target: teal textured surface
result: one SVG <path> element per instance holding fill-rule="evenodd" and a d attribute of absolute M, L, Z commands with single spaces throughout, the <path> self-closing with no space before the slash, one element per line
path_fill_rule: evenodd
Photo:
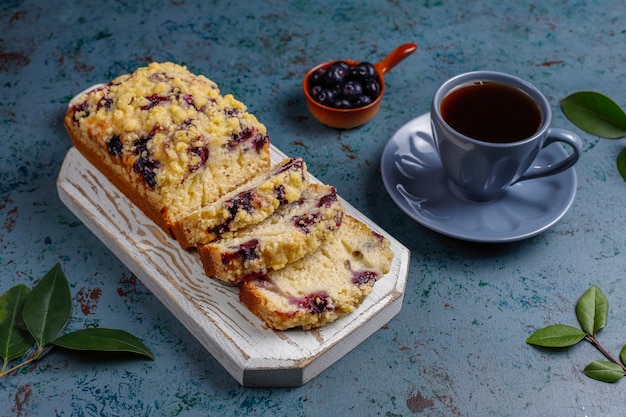
<path fill-rule="evenodd" d="M 7 0 L 0 4 L 0 115 L 2 130 L 0 161 L 0 294 L 21 282 L 31 287 L 57 262 L 61 263 L 71 287 L 75 307 L 68 328 L 121 327 L 139 337 L 155 353 L 156 361 L 86 355 L 55 349 L 36 364 L 0 379 L 0 415 L 5 416 L 389 416 L 625 416 L 625 380 L 610 385 L 594 381 L 581 374 L 586 363 L 603 357 L 589 344 L 558 351 L 539 350 L 524 343 L 533 330 L 557 322 L 577 325 L 573 306 L 589 285 L 598 285 L 610 301 L 608 324 L 598 337 L 616 355 L 625 342 L 626 283 L 624 250 L 626 246 L 626 185 L 616 170 L 615 160 L 625 141 L 600 139 L 576 129 L 559 110 L 559 100 L 578 90 L 598 90 L 626 107 L 624 59 L 626 29 L 623 0 L 569 2 L 429 0 L 260 1 L 248 2 L 214 0 L 72 1 Z M 303 157 L 316 178 L 336 186 L 341 196 L 411 250 L 411 261 L 402 310 L 394 319 L 305 386 L 285 389 L 249 389 L 239 385 L 161 303 L 59 200 L 55 184 L 61 164 L 71 144 L 61 121 L 69 100 L 79 91 L 154 61 L 174 61 L 217 82 L 223 93 L 233 93 L 266 125 L 273 144 L 288 155 Z M 508 72 L 531 82 L 545 94 L 553 109 L 553 126 L 574 130 L 584 139 L 584 153 L 576 166 L 577 188 L 574 203 L 560 221 L 542 234 L 519 242 L 496 244 L 470 243 L 438 235 L 409 218 L 388 196 L 380 175 L 380 160 L 385 144 L 401 126 L 429 110 L 432 96 L 439 85 L 456 74 L 481 69 Z M 418 43 L 419 49 L 385 76 L 386 93 L 375 119 L 355 130 L 341 131 L 322 126 L 308 112 L 300 86 L 305 72 L 318 63 L 343 58 L 376 62 L 405 41 Z"/>

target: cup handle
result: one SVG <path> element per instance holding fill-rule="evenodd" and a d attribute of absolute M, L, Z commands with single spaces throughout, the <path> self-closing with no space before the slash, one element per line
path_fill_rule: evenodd
<path fill-rule="evenodd" d="M 578 160 L 582 152 L 582 141 L 579 136 L 567 130 L 555 128 L 551 128 L 548 132 L 546 139 L 543 144 L 542 149 L 555 142 L 561 142 L 570 146 L 573 152 L 565 158 L 561 160 L 548 165 L 542 166 L 532 165 L 516 182 L 552 175 L 562 172 L 573 166 Z"/>

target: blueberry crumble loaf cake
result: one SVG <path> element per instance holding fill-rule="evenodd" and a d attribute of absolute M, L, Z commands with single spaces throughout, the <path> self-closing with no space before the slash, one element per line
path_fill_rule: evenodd
<path fill-rule="evenodd" d="M 191 74 L 185 67 L 172 63 L 153 63 L 130 74 L 123 75 L 104 85 L 82 94 L 73 100 L 65 116 L 65 126 L 75 147 L 151 219 L 173 237 L 172 227 L 178 219 L 196 209 L 212 202 L 270 167 L 269 142 L 265 127 L 238 101 L 231 95 L 221 95 L 217 85 L 203 76 Z"/>
<path fill-rule="evenodd" d="M 341 226 L 344 215 L 344 209 L 337 196 L 335 187 L 319 184 L 310 184 L 304 190 L 298 200 L 280 207 L 270 216 L 258 223 L 239 230 L 211 243 L 197 246 L 206 274 L 231 284 L 239 283 L 246 277 L 262 275 L 271 270 L 278 270 L 314 251 Z"/>
<path fill-rule="evenodd" d="M 355 218 L 346 215 L 340 228 L 313 253 L 278 270 L 244 280 L 240 292 L 240 300 L 272 329 L 283 330 L 296 327 L 307 329 L 319 327 L 334 321 L 356 309 L 370 293 L 375 282 L 389 271 L 393 254 L 388 240 Z"/>
<path fill-rule="evenodd" d="M 279 206 L 290 203 L 299 199 L 303 190 L 307 185 L 309 180 L 305 162 L 300 158 L 288 158 L 275 165 L 271 169 L 225 195 L 218 200 L 188 214 L 175 224 L 173 230 L 176 237 L 182 247 L 186 249 L 202 244 L 210 243 L 226 234 L 263 220 L 273 213 Z"/>
<path fill-rule="evenodd" d="M 194 75 L 182 66 L 167 62 L 151 64 L 80 94 L 70 102 L 64 121 L 68 133 L 75 147 L 131 201 L 186 250 L 197 250 L 206 274 L 228 284 L 238 284 L 240 301 L 272 329 L 315 328 L 332 322 L 356 309 L 371 291 L 375 282 L 389 271 L 393 256 L 389 241 L 358 220 L 346 214 L 334 186 L 310 183 L 306 165 L 301 158 L 287 158 L 271 167 L 270 140 L 265 127 L 232 94 L 222 95 L 214 82 L 201 75 Z"/>

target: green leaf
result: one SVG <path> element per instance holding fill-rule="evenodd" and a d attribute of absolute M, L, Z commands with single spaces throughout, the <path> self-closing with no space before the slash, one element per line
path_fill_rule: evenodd
<path fill-rule="evenodd" d="M 626 148 L 624 148 L 618 155 L 616 163 L 617 165 L 618 171 L 625 182 L 626 180 Z"/>
<path fill-rule="evenodd" d="M 27 353 L 34 343 L 34 339 L 26 329 L 25 330 L 22 314 L 24 304 L 31 291 L 23 284 L 18 284 L 3 294 L 0 298 L 0 355 L 4 360 L 3 370 L 6 364 L 12 360 L 22 356 Z"/>
<path fill-rule="evenodd" d="M 567 325 L 558 324 L 554 325 L 551 325 L 536 331 L 528 337 L 526 341 L 528 344 L 545 347 L 566 347 L 574 345 L 583 339 L 586 335 L 586 333 L 577 328 Z"/>
<path fill-rule="evenodd" d="M 137 338 L 129 333 L 122 330 L 99 328 L 89 328 L 72 332 L 62 336 L 55 340 L 53 344 L 60 347 L 77 350 L 131 352 L 146 356 L 154 361 L 154 356 L 150 350 Z"/>
<path fill-rule="evenodd" d="M 621 350 L 620 355 L 620 361 L 621 359 L 622 364 L 626 365 L 626 345 L 624 345 Z"/>
<path fill-rule="evenodd" d="M 601 381 L 606 382 L 612 383 L 617 381 L 621 378 L 626 375 L 626 373 L 621 366 L 612 362 L 608 361 L 594 361 L 585 367 L 583 371 L 585 375 L 593 379 Z"/>
<path fill-rule="evenodd" d="M 594 285 L 587 290 L 580 298 L 576 306 L 576 316 L 583 330 L 594 337 L 597 332 L 605 326 L 607 322 L 608 310 L 608 300 L 599 288 Z"/>
<path fill-rule="evenodd" d="M 65 326 L 70 317 L 72 304 L 70 290 L 67 280 L 59 264 L 56 264 L 42 279 L 32 290 L 29 298 L 25 302 L 23 314 L 24 321 L 28 329 L 35 339 L 39 346 L 40 351 L 51 343 Z"/>
<path fill-rule="evenodd" d="M 626 136 L 626 113 L 612 99 L 600 93 L 592 91 L 583 91 L 574 93 L 561 100 L 560 104 L 564 113 L 569 120 L 578 127 L 587 132 L 604 138 L 613 139 L 620 138 Z"/>

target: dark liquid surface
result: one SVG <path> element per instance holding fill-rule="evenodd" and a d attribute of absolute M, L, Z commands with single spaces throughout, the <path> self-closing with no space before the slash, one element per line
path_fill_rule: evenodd
<path fill-rule="evenodd" d="M 541 112 L 533 100 L 523 92 L 515 88 L 496 82 L 482 82 L 461 87 L 451 92 L 441 102 L 441 113 L 444 120 L 455 130 L 471 138 L 487 142 L 504 143 L 519 141 L 528 138 L 537 132 L 542 122 Z"/>

